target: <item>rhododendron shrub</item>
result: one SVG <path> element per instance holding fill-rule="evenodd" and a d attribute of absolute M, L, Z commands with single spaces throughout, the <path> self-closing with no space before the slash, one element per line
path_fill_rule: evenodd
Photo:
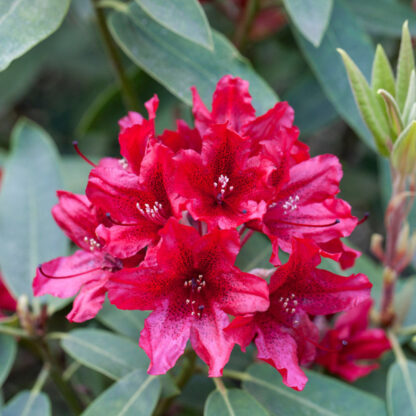
<path fill-rule="evenodd" d="M 416 69 L 414 58 L 416 16 L 410 1 L 366 0 L 278 1 L 264 0 L 9 0 L 0 6 L 0 412 L 3 416 L 246 416 L 406 416 L 416 414 L 416 210 Z"/>

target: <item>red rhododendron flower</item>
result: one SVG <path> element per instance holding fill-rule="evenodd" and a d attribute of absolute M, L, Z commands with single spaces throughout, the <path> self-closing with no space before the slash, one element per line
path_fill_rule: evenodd
<path fill-rule="evenodd" d="M 1 274 L 0 275 L 0 319 L 6 317 L 4 313 L 5 311 L 10 312 L 14 312 L 16 309 L 16 305 L 17 307 L 16 301 L 12 296 L 3 282 Z"/>
<path fill-rule="evenodd" d="M 190 149 L 194 150 L 199 153 L 200 153 L 202 146 L 202 139 L 197 129 L 192 129 L 182 120 L 177 120 L 177 131 L 165 130 L 158 138 L 159 141 L 167 146 L 176 153 L 181 150 Z"/>
<path fill-rule="evenodd" d="M 311 322 L 309 315 L 325 315 L 335 313 L 357 305 L 369 297 L 371 285 L 366 276 L 360 274 L 344 277 L 316 268 L 320 263 L 319 249 L 312 243 L 306 240 L 293 239 L 292 253 L 287 263 L 279 267 L 271 278 L 269 287 L 270 293 L 270 308 L 265 312 L 260 312 L 251 316 L 237 317 L 227 329 L 230 338 L 244 348 L 254 339 L 258 352 L 258 358 L 274 366 L 281 374 L 286 385 L 297 390 L 302 390 L 308 378 L 298 365 L 310 363 L 315 358 L 316 346 L 319 336 L 317 327 Z"/>
<path fill-rule="evenodd" d="M 344 313 L 336 320 L 334 328 L 328 331 L 321 343 L 323 347 L 318 353 L 317 362 L 325 367 L 331 372 L 340 376 L 346 380 L 352 382 L 359 378 L 368 374 L 380 366 L 372 361 L 379 358 L 383 353 L 391 348 L 390 342 L 382 329 L 377 328 L 369 329 L 369 313 L 373 301 L 369 299 L 356 307 Z"/>
<path fill-rule="evenodd" d="M 271 191 L 266 184 L 266 179 L 272 167 L 268 161 L 257 156 L 250 157 L 250 143 L 228 128 L 225 123 L 221 125 L 212 125 L 204 137 L 201 154 L 191 150 L 185 150 L 179 153 L 175 158 L 178 162 L 175 183 L 175 191 L 182 197 L 180 206 L 186 207 L 194 219 L 206 221 L 210 228 L 218 226 L 223 229 L 236 227 L 253 218 L 260 218 L 266 210 L 266 200 L 271 197 Z"/>
<path fill-rule="evenodd" d="M 128 116 L 125 117 L 119 121 L 120 128 L 119 141 L 121 155 L 125 158 L 128 168 L 139 175 L 141 163 L 147 148 L 149 139 L 155 135 L 154 126 L 154 121 L 159 102 L 158 98 L 156 95 L 144 104 L 149 114 L 149 120 L 146 120 L 141 114 L 134 112 L 129 112 Z"/>
<path fill-rule="evenodd" d="M 129 172 L 114 162 L 112 166 L 106 164 L 100 165 L 91 171 L 86 193 L 89 198 L 94 204 L 110 214 L 114 224 L 110 227 L 100 226 L 97 230 L 97 234 L 106 244 L 106 250 L 115 257 L 126 258 L 134 255 L 149 244 L 158 242 L 159 237 L 158 232 L 174 213 L 168 192 L 171 187 L 172 177 L 172 161 L 173 153 L 165 146 L 158 143 L 152 143 L 141 164 L 141 176 Z"/>
<path fill-rule="evenodd" d="M 82 249 L 67 257 L 60 257 L 45 263 L 37 269 L 36 276 L 33 282 L 33 288 L 35 296 L 49 294 L 63 298 L 71 297 L 78 294 L 74 302 L 73 308 L 67 317 L 70 321 L 80 322 L 93 318 L 101 308 L 105 298 L 107 281 L 113 272 L 122 269 L 123 265 L 122 261 L 112 256 L 104 249 L 102 241 L 97 238 L 95 231 L 98 225 L 104 222 L 106 218 L 100 211 L 95 208 L 85 196 L 63 191 L 58 191 L 59 203 L 53 208 L 52 213 L 56 221 L 70 239 Z"/>
<path fill-rule="evenodd" d="M 262 220 L 262 230 L 272 241 L 275 254 L 272 259 L 272 263 L 279 264 L 277 254 L 279 248 L 290 253 L 292 237 L 313 239 L 318 245 L 322 242 L 323 255 L 328 250 L 327 256 L 339 260 L 345 252 L 345 248 L 339 239 L 350 234 L 358 223 L 357 218 L 351 215 L 351 206 L 341 199 L 336 199 L 335 195 L 339 192 L 339 183 L 342 177 L 342 170 L 338 159 L 331 155 L 321 155 L 297 164 L 290 169 L 289 174 L 290 178 L 281 188 L 269 206 Z M 351 258 L 344 257 L 342 265 L 351 265 Z M 354 256 L 354 252 L 349 252 L 350 256 Z"/>
<path fill-rule="evenodd" d="M 230 322 L 226 314 L 238 315 L 268 309 L 267 282 L 256 276 L 242 272 L 233 265 L 239 250 L 239 236 L 235 230 L 222 231 L 217 229 L 201 237 L 194 228 L 179 224 L 176 220 L 170 219 L 161 233 L 161 240 L 157 246 L 149 249 L 145 260 L 138 269 L 124 270 L 121 276 L 114 275 L 109 287 L 109 300 L 119 308 L 127 309 L 154 310 L 146 320 L 140 339 L 140 344 L 151 360 L 149 374 L 163 374 L 171 368 L 185 349 L 188 338 L 198 356 L 209 365 L 209 376 L 220 376 L 232 350 L 233 343 L 225 338 L 223 330 Z"/>

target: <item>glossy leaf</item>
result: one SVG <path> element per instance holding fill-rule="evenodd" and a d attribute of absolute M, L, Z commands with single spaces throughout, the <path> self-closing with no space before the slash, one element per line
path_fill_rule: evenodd
<path fill-rule="evenodd" d="M 220 77 L 228 73 L 247 79 L 250 83 L 250 92 L 253 97 L 253 103 L 259 114 L 263 113 L 273 106 L 278 99 L 271 89 L 254 71 L 231 44 L 220 34 L 213 32 L 214 50 L 211 51 L 185 39 L 165 29 L 147 15 L 137 3 L 131 3 L 128 13 L 115 12 L 110 16 L 109 25 L 115 40 L 127 55 L 141 68 L 167 88 L 171 92 L 187 104 L 191 103 L 190 87 L 195 85 L 198 89 L 203 100 L 210 104 L 213 91 Z"/>
<path fill-rule="evenodd" d="M 234 388 L 230 389 L 224 389 L 224 391 L 214 390 L 209 396 L 205 404 L 204 411 L 204 416 L 267 416 L 270 414 L 249 394 L 239 389 Z"/>
<path fill-rule="evenodd" d="M 316 47 L 321 43 L 321 41 L 329 22 L 333 5 L 333 0 L 283 0 L 284 5 L 291 19 L 303 36 Z"/>
<path fill-rule="evenodd" d="M 116 335 L 107 331 L 95 329 L 76 329 L 64 335 L 61 342 L 62 347 L 71 357 L 87 367 L 91 368 L 113 379 L 118 379 L 129 373 L 135 369 L 146 369 L 149 363 L 148 358 L 138 344 L 123 336 Z"/>
<path fill-rule="evenodd" d="M 348 6 L 353 12 L 362 25 L 370 32 L 377 35 L 396 37 L 400 37 L 402 25 L 405 20 L 409 19 L 409 25 L 412 31 L 416 31 L 416 15 L 410 6 L 398 1 L 384 0 L 348 0 Z"/>
<path fill-rule="evenodd" d="M 365 122 L 373 135 L 379 150 L 383 155 L 388 155 L 388 151 L 387 147 L 389 128 L 382 108 L 375 93 L 369 86 L 365 78 L 357 66 L 344 50 L 338 49 L 338 51 L 342 57 L 347 72 L 357 105 Z"/>
<path fill-rule="evenodd" d="M 400 110 L 403 111 L 408 91 L 409 84 L 412 71 L 415 70 L 415 65 L 411 37 L 408 27 L 408 22 L 406 21 L 403 26 L 402 32 L 402 36 L 399 54 L 397 70 L 396 87 L 396 100 L 398 104 Z"/>
<path fill-rule="evenodd" d="M 243 382 L 243 387 L 255 397 L 272 415 L 320 416 L 363 416 L 374 415 L 381 416 L 386 415 L 384 402 L 376 397 L 348 385 L 333 378 L 311 371 L 305 371 L 309 380 L 302 392 L 295 391 L 285 386 L 282 382 L 280 374 L 273 367 L 263 364 L 254 364 L 248 368 L 248 379 Z"/>
<path fill-rule="evenodd" d="M 32 300 L 32 279 L 35 274 L 36 267 L 41 263 L 66 254 L 68 245 L 68 239 L 55 223 L 50 212 L 53 205 L 57 203 L 56 190 L 62 188 L 57 150 L 52 140 L 47 133 L 34 123 L 27 120 L 19 120 L 12 133 L 11 146 L 11 153 L 6 163 L 0 198 L 0 262 L 3 276 L 9 288 L 17 299 L 20 295 L 25 295 Z M 51 305 L 62 304 L 62 300 L 49 297 L 45 297 Z"/>
<path fill-rule="evenodd" d="M 211 32 L 208 21 L 201 6 L 197 0 L 170 0 L 167 2 L 164 0 L 134 0 L 141 6 L 144 11 L 148 14 L 162 26 L 171 31 L 181 36 L 206 48 L 211 49 L 214 47 Z"/>
<path fill-rule="evenodd" d="M 51 407 L 49 399 L 47 395 L 43 393 L 36 392 L 22 391 L 12 398 L 5 406 L 2 410 L 2 416 L 47 416 L 51 415 Z"/>
<path fill-rule="evenodd" d="M 9 373 L 13 365 L 16 355 L 17 349 L 17 345 L 16 341 L 13 337 L 1 334 L 0 335 L 0 386 L 3 384 Z"/>
<path fill-rule="evenodd" d="M 147 375 L 144 370 L 135 370 L 118 381 L 100 395 L 82 414 L 82 416 L 151 416 L 156 405 L 161 391 L 160 379 L 154 376 Z"/>
<path fill-rule="evenodd" d="M 389 370 L 387 380 L 387 405 L 390 416 L 412 416 L 416 414 L 416 363 L 408 360 L 400 363 L 397 362 L 392 365 Z"/>
<path fill-rule="evenodd" d="M 368 80 L 371 73 L 372 62 L 374 51 L 371 41 L 357 22 L 355 18 L 341 0 L 335 0 L 330 22 L 327 30 L 318 49 L 303 38 L 298 31 L 294 30 L 295 36 L 299 46 L 327 96 L 341 116 L 370 147 L 375 148 L 373 140 L 369 131 L 362 120 L 356 105 L 342 61 L 336 49 L 341 48 L 348 52 L 349 56 L 357 63 L 364 75 Z"/>
<path fill-rule="evenodd" d="M 10 0 L 0 3 L 0 71 L 5 69 L 12 61 L 23 54 L 55 31 L 60 25 L 68 10 L 70 0 Z"/>
<path fill-rule="evenodd" d="M 148 312 L 136 310 L 124 310 L 118 309 L 113 305 L 106 301 L 97 316 L 97 319 L 105 325 L 114 331 L 133 339 L 133 340 L 138 341 L 140 332 L 144 326 L 144 319 L 148 316 Z"/>

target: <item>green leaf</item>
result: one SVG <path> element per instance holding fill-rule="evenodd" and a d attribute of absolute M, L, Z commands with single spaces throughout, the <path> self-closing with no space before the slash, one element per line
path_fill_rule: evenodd
<path fill-rule="evenodd" d="M 62 347 L 72 358 L 86 366 L 95 370 L 113 379 L 118 379 L 129 373 L 135 369 L 143 369 L 148 367 L 149 361 L 143 350 L 134 342 L 127 338 L 103 330 L 91 329 L 77 329 L 63 335 L 61 343 Z"/>
<path fill-rule="evenodd" d="M 267 416 L 270 414 L 249 394 L 239 389 L 234 388 L 230 389 L 225 389 L 224 391 L 214 390 L 209 396 L 205 404 L 204 411 L 204 416 Z"/>
<path fill-rule="evenodd" d="M 16 355 L 17 349 L 17 345 L 16 341 L 13 337 L 1 334 L 0 335 L 0 388 L 3 383 L 7 377 L 13 365 Z"/>
<path fill-rule="evenodd" d="M 392 162 L 395 168 L 404 174 L 411 174 L 415 172 L 416 168 L 416 121 L 414 121 L 402 132 L 394 145 L 392 153 Z"/>
<path fill-rule="evenodd" d="M 0 199 L 0 262 L 3 276 L 9 288 L 16 298 L 24 294 L 33 301 L 32 288 L 32 280 L 35 274 L 36 267 L 41 263 L 66 254 L 68 246 L 68 239 L 55 223 L 51 214 L 51 208 L 57 201 L 56 192 L 62 185 L 57 150 L 52 140 L 46 132 L 34 123 L 28 120 L 21 119 L 13 129 L 11 141 L 11 153 L 6 164 Z M 49 297 L 43 297 L 51 305 L 62 304 L 62 300 Z"/>
<path fill-rule="evenodd" d="M 51 415 L 51 407 L 50 402 L 48 396 L 42 393 L 36 392 L 22 391 L 12 398 L 6 405 L 2 410 L 2 416 L 47 416 Z"/>
<path fill-rule="evenodd" d="M 385 0 L 348 0 L 348 5 L 362 25 L 371 33 L 377 35 L 381 35 L 395 37 L 400 37 L 402 25 L 405 20 L 409 18 L 409 23 L 412 31 L 416 31 L 416 17 L 413 10 L 410 6 L 397 1 Z"/>
<path fill-rule="evenodd" d="M 283 384 L 280 374 L 273 367 L 263 364 L 254 364 L 248 368 L 248 379 L 243 382 L 243 387 L 253 395 L 272 415 L 323 416 L 363 416 L 374 415 L 381 416 L 386 415 L 384 402 L 376 397 L 348 385 L 333 378 L 311 371 L 304 370 L 309 380 L 302 392 L 294 391 Z"/>
<path fill-rule="evenodd" d="M 220 34 L 213 32 L 214 50 L 211 51 L 185 39 L 165 29 L 147 15 L 138 4 L 132 3 L 127 14 L 116 12 L 112 13 L 109 20 L 109 27 L 116 41 L 126 54 L 140 67 L 175 95 L 186 103 L 191 104 L 190 86 L 196 85 L 203 100 L 210 104 L 213 92 L 218 81 L 223 75 L 230 73 L 248 80 L 250 84 L 250 92 L 253 97 L 253 103 L 259 115 L 265 112 L 275 104 L 278 98 L 268 85 L 260 78 L 232 45 Z"/>
<path fill-rule="evenodd" d="M 403 25 L 401 42 L 399 54 L 397 70 L 396 89 L 396 100 L 398 104 L 400 110 L 403 111 L 408 91 L 409 84 L 412 71 L 415 69 L 414 57 L 410 33 L 408 27 L 408 22 L 406 21 Z"/>
<path fill-rule="evenodd" d="M 371 41 L 357 22 L 355 18 L 341 0 L 335 0 L 330 23 L 319 48 L 314 47 L 300 35 L 298 31 L 294 30 L 295 37 L 299 46 L 326 95 L 339 113 L 354 130 L 371 148 L 375 149 L 374 142 L 357 109 L 341 59 L 335 49 L 340 48 L 344 49 L 358 65 L 365 76 L 370 77 L 374 51 Z"/>
<path fill-rule="evenodd" d="M 403 121 L 397 104 L 394 98 L 390 93 L 383 89 L 379 89 L 378 92 L 379 96 L 383 99 L 392 134 L 391 138 L 394 143 L 403 129 Z"/>
<path fill-rule="evenodd" d="M 405 126 L 407 126 L 412 120 L 412 111 L 416 103 L 416 76 L 415 71 L 414 69 L 411 73 L 411 77 L 410 78 L 408 91 L 404 107 L 403 114 L 403 121 Z"/>
<path fill-rule="evenodd" d="M 292 88 L 285 92 L 282 99 L 289 102 L 295 111 L 296 124 L 299 128 L 302 135 L 313 133 L 327 125 L 338 118 L 338 113 L 323 92 L 321 87 L 312 74 L 308 73 L 307 75 L 297 81 Z"/>
<path fill-rule="evenodd" d="M 338 51 L 342 57 L 347 72 L 357 105 L 366 124 L 372 133 L 376 142 L 376 144 L 381 154 L 388 156 L 389 153 L 386 145 L 389 139 L 389 127 L 385 115 L 376 95 L 369 86 L 365 78 L 357 66 L 344 50 L 338 49 Z"/>
<path fill-rule="evenodd" d="M 160 25 L 192 42 L 211 50 L 214 48 L 211 30 L 209 24 L 202 7 L 197 0 L 169 0 L 167 3 L 166 0 L 135 0 L 149 16 L 160 24 Z"/>
<path fill-rule="evenodd" d="M 320 46 L 321 41 L 329 22 L 333 5 L 333 0 L 283 0 L 284 5 L 291 19 L 303 36 L 316 47 Z"/>
<path fill-rule="evenodd" d="M 395 81 L 393 73 L 392 68 L 383 48 L 380 44 L 378 44 L 376 50 L 372 68 L 372 73 L 371 84 L 373 92 L 377 93 L 379 89 L 383 89 L 390 93 L 395 98 Z"/>
<path fill-rule="evenodd" d="M 161 390 L 160 380 L 154 376 L 147 375 L 144 370 L 135 370 L 118 381 L 98 397 L 82 414 L 82 416 L 150 416 L 156 406 Z"/>
<path fill-rule="evenodd" d="M 271 268 L 273 267 L 269 260 L 271 256 L 272 252 L 272 247 L 270 242 L 267 237 L 260 233 L 254 233 L 253 235 L 240 251 L 236 261 L 236 265 L 242 270 L 247 272 L 255 268 Z"/>
<path fill-rule="evenodd" d="M 70 0 L 11 0 L 0 3 L 0 71 L 5 69 L 12 61 L 23 54 L 55 31 L 60 25 L 68 10 Z"/>
<path fill-rule="evenodd" d="M 97 316 L 98 320 L 111 329 L 136 341 L 139 339 L 139 333 L 143 328 L 145 319 L 149 313 L 147 312 L 136 310 L 121 310 L 112 305 L 107 301 L 106 301 Z"/>
<path fill-rule="evenodd" d="M 390 416 L 414 416 L 416 413 L 416 363 L 408 360 L 404 362 L 397 362 L 392 365 L 389 370 L 387 380 L 387 405 Z"/>

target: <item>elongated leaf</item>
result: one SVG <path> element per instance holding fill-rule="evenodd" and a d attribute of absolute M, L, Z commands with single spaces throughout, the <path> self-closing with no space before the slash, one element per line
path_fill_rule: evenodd
<path fill-rule="evenodd" d="M 243 382 L 243 387 L 253 395 L 272 415 L 320 416 L 363 416 L 374 415 L 381 416 L 386 415 L 384 402 L 371 394 L 365 393 L 333 378 L 322 375 L 312 371 L 306 371 L 309 380 L 302 392 L 297 392 L 287 387 L 282 383 L 280 374 L 273 367 L 263 364 L 254 364 L 248 368 L 248 380 Z"/>
<path fill-rule="evenodd" d="M 379 44 L 377 46 L 372 69 L 372 75 L 371 84 L 373 92 L 377 93 L 379 89 L 383 89 L 390 93 L 395 98 L 395 81 L 392 69 L 389 61 L 382 46 Z"/>
<path fill-rule="evenodd" d="M 37 393 L 26 391 L 22 391 L 9 401 L 6 405 L 2 410 L 2 416 L 47 416 L 51 415 L 51 407 L 50 402 L 48 396 L 42 393 Z"/>
<path fill-rule="evenodd" d="M 293 22 L 305 38 L 315 46 L 319 46 L 329 22 L 334 0 L 283 0 L 286 9 Z"/>
<path fill-rule="evenodd" d="M 386 145 L 388 140 L 389 127 L 386 120 L 385 115 L 376 95 L 372 89 L 371 90 L 365 78 L 359 69 L 345 51 L 339 49 L 338 51 L 341 55 L 345 65 L 353 92 L 359 109 L 363 118 L 373 135 L 379 150 L 383 155 L 388 155 L 388 150 Z"/>
<path fill-rule="evenodd" d="M 211 30 L 208 21 L 200 4 L 197 0 L 170 0 L 167 2 L 164 0 L 135 0 L 142 8 L 148 14 L 162 26 L 171 31 L 183 37 L 204 47 L 212 50 L 214 46 L 213 43 Z"/>
<path fill-rule="evenodd" d="M 394 146 L 392 154 L 392 160 L 394 167 L 404 174 L 411 174 L 415 171 L 416 167 L 416 121 L 413 121 L 401 134 L 397 140 Z"/>
<path fill-rule="evenodd" d="M 403 111 L 408 91 L 409 84 L 412 71 L 415 70 L 415 66 L 414 57 L 410 33 L 408 27 L 408 22 L 406 21 L 403 26 L 402 32 L 402 36 L 399 54 L 397 70 L 396 89 L 396 100 L 398 104 L 400 110 Z"/>
<path fill-rule="evenodd" d="M 355 61 L 366 78 L 370 77 L 374 51 L 370 40 L 349 10 L 341 0 L 335 0 L 331 19 L 327 30 L 319 48 L 316 48 L 303 38 L 297 30 L 294 31 L 297 42 L 322 88 L 338 112 L 355 131 L 371 148 L 375 148 L 374 143 L 369 131 L 362 120 L 353 97 L 345 70 L 343 67 L 342 60 L 336 51 L 337 48 L 341 48 L 348 52 L 349 56 Z"/>
<path fill-rule="evenodd" d="M 255 268 L 269 268 L 273 267 L 269 260 L 272 253 L 272 249 L 270 241 L 263 235 L 259 233 L 255 233 L 240 251 L 236 262 L 237 266 L 241 269 L 247 272 L 248 271 Z"/>
<path fill-rule="evenodd" d="M 295 123 L 299 128 L 302 135 L 312 133 L 324 127 L 339 117 L 337 112 L 324 93 L 321 87 L 312 74 L 308 74 L 297 82 L 294 87 L 287 91 L 282 98 L 290 103 L 295 111 Z"/>
<path fill-rule="evenodd" d="M 268 416 L 268 412 L 249 394 L 239 389 L 232 388 L 234 389 L 227 389 L 221 392 L 217 390 L 212 392 L 205 403 L 204 416 Z"/>
<path fill-rule="evenodd" d="M 98 320 L 111 329 L 136 341 L 138 340 L 140 331 L 144 328 L 144 319 L 148 316 L 148 312 L 123 310 L 118 309 L 107 301 L 104 304 L 102 309 L 97 316 Z"/>
<path fill-rule="evenodd" d="M 23 294 L 33 299 L 32 290 L 32 279 L 39 264 L 52 258 L 67 254 L 68 240 L 55 223 L 51 214 L 51 208 L 57 201 L 55 193 L 57 189 L 61 189 L 61 183 L 57 152 L 54 143 L 44 130 L 28 120 L 20 120 L 12 132 L 11 154 L 7 160 L 0 198 L 0 262 L 3 276 L 8 286 L 16 298 Z M 51 305 L 63 302 L 47 296 Z"/>
<path fill-rule="evenodd" d="M 400 37 L 403 22 L 408 19 L 411 31 L 416 31 L 416 15 L 410 6 L 406 5 L 401 2 L 388 0 L 348 0 L 348 5 L 365 29 L 374 34 L 396 37 Z"/>
<path fill-rule="evenodd" d="M 62 347 L 70 356 L 84 365 L 97 371 L 113 379 L 118 379 L 136 369 L 144 369 L 148 367 L 149 362 L 143 350 L 135 343 L 123 336 L 116 335 L 107 331 L 94 329 L 76 329 L 64 335 L 61 342 Z"/>
<path fill-rule="evenodd" d="M 387 403 L 389 414 L 392 416 L 412 416 L 416 414 L 416 363 L 412 361 L 407 361 L 400 364 L 396 362 L 390 367 L 387 379 Z"/>
<path fill-rule="evenodd" d="M 16 342 L 14 338 L 10 336 L 0 334 L 0 388 L 8 375 L 14 362 L 16 355 L 17 350 L 17 346 Z"/>
<path fill-rule="evenodd" d="M 82 416 L 150 416 L 156 406 L 161 390 L 160 380 L 154 376 L 147 375 L 144 370 L 135 370 L 114 384 L 97 398 L 82 414 Z"/>
<path fill-rule="evenodd" d="M 259 114 L 263 113 L 273 106 L 278 99 L 270 88 L 241 57 L 233 46 L 220 34 L 213 32 L 214 52 L 199 46 L 165 29 L 147 15 L 137 3 L 131 3 L 128 14 L 117 12 L 112 13 L 109 22 L 110 29 L 116 41 L 128 56 L 141 68 L 187 104 L 191 103 L 190 86 L 195 85 L 198 89 L 203 100 L 210 104 L 213 91 L 220 77 L 228 73 L 247 79 L 250 83 L 250 91 L 253 97 L 253 102 Z"/>
<path fill-rule="evenodd" d="M 5 69 L 13 60 L 20 56 L 55 31 L 60 25 L 68 10 L 70 0 L 10 0 L 1 2 L 0 7 L 0 71 Z"/>

